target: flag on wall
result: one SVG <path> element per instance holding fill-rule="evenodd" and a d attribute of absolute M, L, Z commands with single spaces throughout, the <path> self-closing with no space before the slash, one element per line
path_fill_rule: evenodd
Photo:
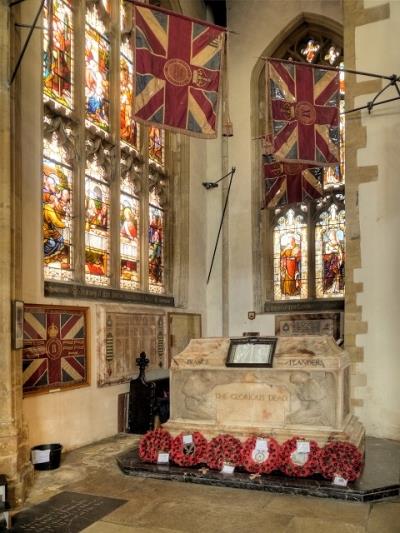
<path fill-rule="evenodd" d="M 314 167 L 311 165 L 296 163 L 285 163 L 277 161 L 271 156 L 264 156 L 264 163 L 265 195 L 265 206 L 269 208 L 274 208 L 283 206 L 288 204 L 302 202 L 312 199 L 320 198 L 323 193 L 323 169 L 320 167 Z"/>
<path fill-rule="evenodd" d="M 216 137 L 218 108 L 222 55 L 225 39 L 225 31 L 221 28 L 158 9 L 135 4 L 136 37 L 135 42 L 135 84 L 134 115 L 139 121 L 199 137 L 208 138 Z"/>
<path fill-rule="evenodd" d="M 282 161 L 306 163 L 316 165 L 330 165 L 339 163 L 339 71 L 334 71 L 313 67 L 309 65 L 270 59 L 267 67 L 274 152 L 277 159 Z"/>
<path fill-rule="evenodd" d="M 50 306 L 31 305 L 27 304 L 24 310 L 24 331 L 23 368 L 23 389 L 24 393 L 53 388 L 62 388 L 68 386 L 87 383 L 88 375 L 88 365 L 86 341 L 86 312 L 84 308 L 73 308 Z"/>

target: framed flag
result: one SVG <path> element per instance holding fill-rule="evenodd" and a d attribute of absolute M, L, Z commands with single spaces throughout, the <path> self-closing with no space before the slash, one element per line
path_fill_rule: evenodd
<path fill-rule="evenodd" d="M 217 134 L 217 120 L 222 61 L 225 39 L 225 29 L 152 6 L 134 3 L 135 21 L 135 83 L 134 116 L 138 121 L 194 136 L 205 138 L 215 138 Z"/>
<path fill-rule="evenodd" d="M 25 304 L 23 331 L 24 336 L 23 357 L 23 390 L 24 394 L 53 392 L 70 388 L 89 385 L 89 381 L 88 326 L 88 308 L 77 307 Z"/>

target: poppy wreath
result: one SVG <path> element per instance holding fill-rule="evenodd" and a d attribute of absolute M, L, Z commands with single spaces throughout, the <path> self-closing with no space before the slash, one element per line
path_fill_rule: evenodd
<path fill-rule="evenodd" d="M 292 460 L 292 454 L 297 450 L 297 440 L 307 440 L 296 436 L 287 440 L 281 445 L 280 456 L 280 465 L 279 469 L 288 476 L 297 477 L 306 477 L 315 474 L 319 468 L 319 457 L 320 449 L 316 441 L 312 440 L 309 440 L 310 448 L 307 459 L 303 465 L 297 464 Z"/>
<path fill-rule="evenodd" d="M 180 466 L 193 466 L 205 461 L 205 456 L 207 448 L 207 439 L 199 432 L 194 432 L 191 434 L 192 438 L 192 444 L 185 444 L 183 441 L 183 437 L 189 433 L 182 433 L 178 435 L 172 440 L 171 449 L 171 458 L 173 462 Z"/>
<path fill-rule="evenodd" d="M 266 439 L 268 443 L 268 451 L 263 458 L 261 453 L 259 457 L 255 456 L 255 451 L 257 439 L 258 437 L 252 436 L 245 441 L 242 446 L 241 459 L 241 463 L 247 472 L 260 474 L 263 473 L 269 473 L 279 468 L 280 458 L 280 447 L 278 443 L 274 438 L 268 437 L 260 437 Z"/>
<path fill-rule="evenodd" d="M 359 477 L 363 463 L 363 457 L 361 453 L 354 444 L 347 442 L 334 441 L 329 443 L 321 450 L 319 458 L 319 466 L 321 474 L 327 479 L 332 479 L 337 475 L 349 481 L 354 481 Z"/>
<path fill-rule="evenodd" d="M 238 467 L 241 463 L 241 450 L 242 446 L 240 440 L 228 434 L 222 434 L 215 437 L 208 443 L 206 454 L 206 461 L 209 468 L 218 470 L 222 469 L 224 463 L 228 463 Z"/>
<path fill-rule="evenodd" d="M 159 428 L 153 430 L 148 432 L 140 439 L 139 444 L 139 456 L 142 461 L 152 463 L 157 463 L 158 456 L 159 452 L 170 452 L 171 446 L 172 438 L 168 431 Z"/>

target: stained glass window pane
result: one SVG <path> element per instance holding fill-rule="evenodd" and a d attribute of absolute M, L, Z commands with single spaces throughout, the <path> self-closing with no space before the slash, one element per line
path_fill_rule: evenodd
<path fill-rule="evenodd" d="M 165 216 L 164 212 L 161 208 L 159 198 L 156 192 L 154 191 L 150 193 L 149 218 L 149 229 L 148 233 L 149 247 L 149 288 L 150 292 L 159 293 L 165 292 L 164 281 L 164 245 L 163 240 Z"/>
<path fill-rule="evenodd" d="M 332 204 L 328 210 L 322 213 L 316 226 L 315 239 L 316 261 L 316 294 L 318 298 L 343 297 L 345 289 L 344 277 L 345 265 L 345 211 Z"/>
<path fill-rule="evenodd" d="M 120 68 L 120 92 L 121 96 L 120 123 L 120 135 L 122 140 L 137 148 L 138 148 L 138 142 L 139 126 L 132 118 L 133 94 L 133 51 L 128 39 L 121 43 Z"/>
<path fill-rule="evenodd" d="M 71 110 L 73 105 L 72 96 L 72 87 L 73 79 L 72 75 L 73 61 L 73 25 L 71 5 L 71 1 L 53 0 L 54 1 L 47 0 L 44 5 L 43 22 L 44 29 L 43 34 L 44 41 L 43 46 L 43 88 L 45 96 Z"/>
<path fill-rule="evenodd" d="M 129 179 L 124 179 L 121 185 L 120 206 L 120 249 L 121 257 L 120 286 L 124 289 L 133 290 L 139 288 L 139 229 L 140 207 L 139 199 L 133 194 L 135 193 L 133 185 Z"/>
<path fill-rule="evenodd" d="M 345 102 L 344 98 L 345 94 L 344 87 L 344 78 L 345 74 L 342 70 L 339 75 L 340 91 L 339 113 L 340 111 L 339 122 L 340 148 L 340 165 L 324 168 L 324 189 L 328 189 L 337 187 L 343 185 L 345 181 L 345 117 L 344 113 L 345 109 Z M 340 67 L 343 68 L 343 63 L 340 63 Z"/>
<path fill-rule="evenodd" d="M 110 43 L 106 35 L 108 29 L 104 23 L 109 7 L 108 2 L 102 2 L 98 8 L 95 4 L 86 12 L 85 53 L 86 72 L 85 73 L 85 88 L 86 118 L 92 123 L 105 131 L 109 131 L 110 91 Z M 101 17 L 99 10 L 104 10 Z"/>
<path fill-rule="evenodd" d="M 109 285 L 110 281 L 109 274 L 110 238 L 109 230 L 110 226 L 109 216 L 110 206 L 110 189 L 104 177 L 104 170 L 95 160 L 87 164 L 85 184 L 85 279 L 87 283 L 99 285 Z"/>
<path fill-rule="evenodd" d="M 42 192 L 43 226 L 44 270 L 44 277 L 48 280 L 57 280 L 68 281 L 73 279 L 72 215 L 72 169 L 66 162 L 66 153 L 58 141 L 57 135 L 54 133 L 50 141 L 44 139 L 43 156 L 43 181 Z"/>
<path fill-rule="evenodd" d="M 165 136 L 164 131 L 159 128 L 155 127 L 149 127 L 149 159 L 163 166 L 164 164 L 165 140 Z"/>
<path fill-rule="evenodd" d="M 274 247 L 274 300 L 280 300 L 303 299 L 308 297 L 307 231 L 307 226 L 302 215 L 296 215 L 293 209 L 289 209 L 285 216 L 280 217 L 274 229 L 273 237 Z"/>
<path fill-rule="evenodd" d="M 301 54 L 304 56 L 305 60 L 309 63 L 313 63 L 316 59 L 318 55 L 318 53 L 321 47 L 321 45 L 313 39 L 309 39 L 301 50 Z"/>

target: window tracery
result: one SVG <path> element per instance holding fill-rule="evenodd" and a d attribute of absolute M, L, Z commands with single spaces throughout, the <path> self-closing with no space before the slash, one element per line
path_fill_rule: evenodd
<path fill-rule="evenodd" d="M 43 40 L 43 102 L 44 106 L 42 203 L 43 207 L 43 267 L 45 280 L 69 282 L 134 291 L 167 292 L 165 243 L 168 236 L 166 232 L 169 209 L 166 202 L 167 192 L 166 137 L 162 129 L 141 126 L 132 119 L 134 63 L 132 41 L 133 36 L 132 7 L 121 0 L 86 0 L 83 6 L 64 0 L 47 0 L 45 4 Z M 85 28 L 82 36 L 76 36 L 76 28 Z"/>
<path fill-rule="evenodd" d="M 288 301 L 343 299 L 345 289 L 344 267 L 345 263 L 345 214 L 344 201 L 345 173 L 344 160 L 345 116 L 341 114 L 338 135 L 340 135 L 340 165 L 323 168 L 323 195 L 321 199 L 308 201 L 304 204 L 293 204 L 275 209 L 267 209 L 265 242 L 267 255 L 272 254 L 272 261 L 267 259 L 265 272 L 267 277 L 265 282 L 267 301 L 281 303 Z M 341 37 L 319 27 L 305 23 L 282 44 L 272 56 L 278 58 L 336 66 L 343 65 Z M 340 72 L 340 112 L 344 112 L 344 73 Z"/>

